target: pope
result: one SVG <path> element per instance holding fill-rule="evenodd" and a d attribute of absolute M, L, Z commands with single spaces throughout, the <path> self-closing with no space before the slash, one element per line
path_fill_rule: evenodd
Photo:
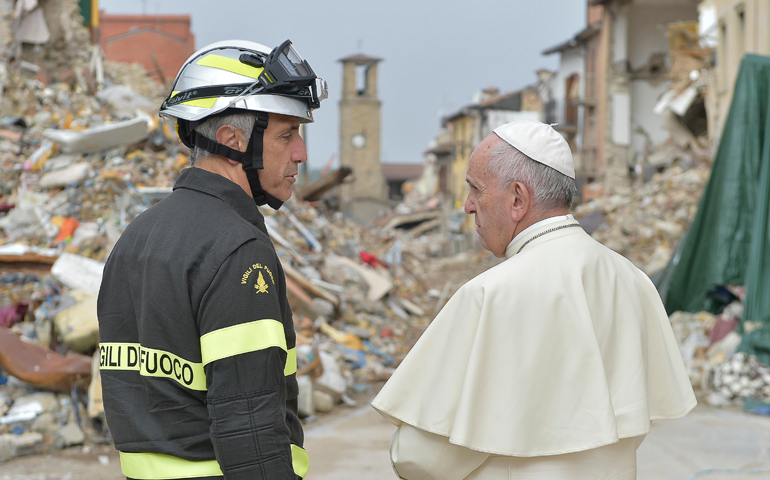
<path fill-rule="evenodd" d="M 498 127 L 473 151 L 466 176 L 469 189 L 464 212 L 473 215 L 482 246 L 504 261 L 463 285 L 442 309 L 371 405 L 397 426 L 389 453 L 398 477 L 408 480 L 584 479 L 603 478 L 618 480 L 636 479 L 636 450 L 650 430 L 650 420 L 680 418 L 697 404 L 663 304 L 651 280 L 625 258 L 591 239 L 569 212 L 576 189 L 573 158 L 566 140 L 550 126 L 539 122 L 517 121 Z"/>

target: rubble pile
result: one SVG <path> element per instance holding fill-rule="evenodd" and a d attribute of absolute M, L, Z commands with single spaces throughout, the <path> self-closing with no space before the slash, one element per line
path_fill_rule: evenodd
<path fill-rule="evenodd" d="M 368 390 L 370 385 L 386 380 L 454 290 L 472 276 L 488 268 L 494 260 L 487 256 L 461 255 L 449 258 L 436 258 L 442 250 L 444 236 L 436 226 L 427 225 L 435 218 L 440 204 L 436 199 L 408 200 L 379 222 L 382 227 L 370 227 L 343 213 L 329 211 L 319 202 L 315 205 L 292 198 L 277 212 L 264 209 L 267 227 L 286 272 L 288 293 L 297 328 L 298 376 L 300 383 L 300 414 L 312 421 L 314 412 L 327 412 L 335 403 L 355 404 L 349 394 Z"/>
<path fill-rule="evenodd" d="M 683 312 L 674 312 L 670 317 L 671 324 L 690 378 L 694 388 L 707 392 L 714 389 L 714 372 L 732 357 L 741 341 L 741 336 L 737 331 L 741 319 L 743 315 L 743 300 L 745 296 L 745 289 L 741 287 L 732 287 L 719 290 L 733 300 L 716 315 L 706 312 L 691 313 Z"/>
<path fill-rule="evenodd" d="M 687 169 L 683 161 L 653 175 L 649 182 L 625 194 L 617 194 L 599 197 L 575 208 L 574 215 L 595 239 L 628 258 L 638 267 L 650 276 L 666 266 L 676 246 L 695 215 L 699 201 L 710 174 L 710 165 L 702 161 Z"/>
<path fill-rule="evenodd" d="M 745 322 L 741 325 L 744 309 L 745 287 L 715 287 L 709 294 L 712 297 L 721 297 L 720 302 L 729 302 L 716 316 L 707 312 L 690 313 L 684 312 L 675 312 L 670 317 L 671 324 L 694 389 L 705 397 L 706 401 L 713 406 L 727 406 L 734 405 L 743 406 L 744 410 L 756 413 L 770 414 L 770 367 L 762 363 L 756 356 L 737 351 L 742 339 L 742 332 L 749 332 L 761 325 Z"/>

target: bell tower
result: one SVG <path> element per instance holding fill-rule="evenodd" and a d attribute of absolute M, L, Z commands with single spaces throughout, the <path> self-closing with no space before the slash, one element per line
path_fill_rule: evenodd
<path fill-rule="evenodd" d="M 343 65 L 343 90 L 340 105 L 340 165 L 353 169 L 353 181 L 340 186 L 340 206 L 342 210 L 359 216 L 366 219 L 373 219 L 381 209 L 389 207 L 380 160 L 381 103 L 377 95 L 377 65 L 382 59 L 361 54 L 356 54 L 339 60 Z"/>

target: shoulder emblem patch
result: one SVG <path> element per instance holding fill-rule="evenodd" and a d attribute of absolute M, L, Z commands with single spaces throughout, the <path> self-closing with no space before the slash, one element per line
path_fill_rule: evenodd
<path fill-rule="evenodd" d="M 272 271 L 266 266 L 265 266 L 260 263 L 255 263 L 248 268 L 242 275 L 240 282 L 243 285 L 253 284 L 254 289 L 256 294 L 265 293 L 269 293 L 270 286 L 274 286 L 275 283 Z M 267 282 L 263 271 L 267 273 L 267 277 L 270 279 L 270 283 Z M 257 276 L 252 274 L 257 273 Z"/>
<path fill-rule="evenodd" d="M 268 289 L 268 286 L 264 279 L 262 272 L 260 271 L 258 276 L 257 281 L 254 287 L 256 289 L 257 293 L 267 293 Z"/>

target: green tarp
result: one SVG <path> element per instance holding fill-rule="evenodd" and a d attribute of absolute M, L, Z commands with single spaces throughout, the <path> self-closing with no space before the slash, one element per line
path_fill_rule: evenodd
<path fill-rule="evenodd" d="M 748 54 L 742 61 L 730 109 L 713 166 L 711 176 L 702 197 L 695 217 L 659 287 L 669 314 L 679 310 L 695 312 L 709 309 L 708 290 L 715 285 L 746 285 L 745 309 L 742 326 L 747 327 L 746 322 L 760 322 L 764 328 L 745 328 L 743 342 L 738 349 L 758 356 L 763 363 L 770 364 L 770 201 L 770 58 Z"/>

